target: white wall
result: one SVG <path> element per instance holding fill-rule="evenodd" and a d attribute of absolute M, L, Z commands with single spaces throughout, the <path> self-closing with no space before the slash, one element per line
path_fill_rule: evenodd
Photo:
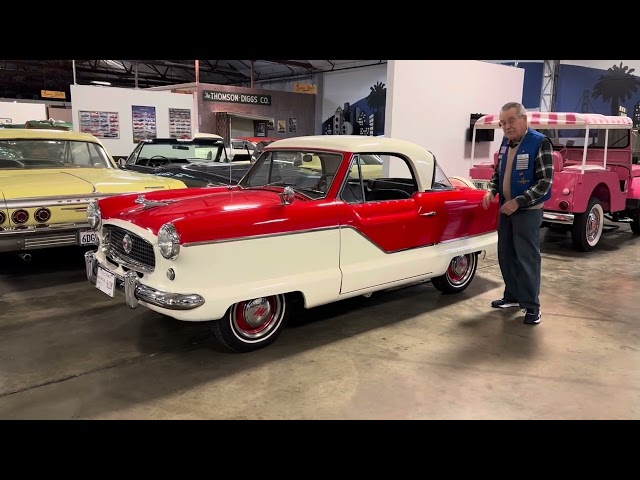
<path fill-rule="evenodd" d="M 501 106 L 510 101 L 522 102 L 524 78 L 524 69 L 482 61 L 452 60 L 400 60 L 388 62 L 385 136 L 412 141 L 428 149 L 434 154 L 448 176 L 468 176 L 471 165 L 471 143 L 466 140 L 471 113 L 499 113 Z M 498 149 L 502 138 L 502 130 L 496 130 L 494 142 L 476 143 L 474 161 L 492 161 L 494 152 Z"/>
<path fill-rule="evenodd" d="M 197 122 L 194 99 L 193 95 L 163 91 L 142 89 L 131 89 L 100 86 L 78 85 L 71 85 L 72 114 L 74 130 L 79 132 L 79 111 L 119 112 L 119 139 L 101 138 L 101 140 L 111 155 L 120 156 L 129 155 L 136 146 L 133 140 L 132 105 L 145 106 L 153 106 L 156 110 L 156 137 L 169 137 L 169 108 L 190 109 L 191 115 L 192 133 L 196 131 Z"/>
<path fill-rule="evenodd" d="M 0 123 L 6 123 L 5 119 L 11 119 L 9 123 L 24 123 L 31 120 L 47 120 L 47 111 L 45 103 L 1 102 L 0 103 Z"/>
<path fill-rule="evenodd" d="M 338 107 L 343 107 L 344 103 L 354 103 L 359 100 L 368 96 L 370 92 L 370 88 L 378 82 L 386 84 L 387 80 L 387 64 L 381 64 L 367 67 L 363 67 L 333 72 L 327 72 L 322 75 L 322 114 L 320 123 L 324 122 L 327 118 L 334 115 Z"/>

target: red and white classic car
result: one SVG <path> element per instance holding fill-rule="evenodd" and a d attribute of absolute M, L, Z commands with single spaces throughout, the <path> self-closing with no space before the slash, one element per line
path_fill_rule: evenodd
<path fill-rule="evenodd" d="M 547 134 L 554 147 L 554 179 L 551 199 L 545 202 L 542 226 L 556 230 L 570 232 L 574 249 L 581 251 L 590 251 L 598 244 L 604 231 L 617 229 L 619 225 L 605 225 L 604 221 L 629 223 L 633 234 L 640 235 L 640 165 L 633 164 L 634 140 L 632 119 L 625 116 L 608 116 L 599 114 L 567 112 L 529 112 L 528 117 L 529 127 Z M 492 176 L 497 160 L 497 151 L 492 162 L 473 163 L 474 146 L 472 146 L 472 164 L 470 175 L 477 188 L 486 188 Z M 499 129 L 499 115 L 485 115 L 477 120 L 474 126 L 474 138 L 476 129 Z"/>
<path fill-rule="evenodd" d="M 386 138 L 355 136 L 311 136 L 285 139 L 269 144 L 238 185 L 187 189 L 138 195 L 123 195 L 93 203 L 88 210 L 88 221 L 98 232 L 99 248 L 85 254 L 87 278 L 110 297 L 122 290 L 127 306 L 134 308 L 140 305 L 182 321 L 211 321 L 216 339 L 233 352 L 248 352 L 272 343 L 284 328 L 294 303 L 307 308 L 430 279 L 442 293 L 462 292 L 475 277 L 479 254 L 496 252 L 498 205 L 495 201 L 486 211 L 481 204 L 485 192 L 477 189 L 468 181 L 454 180 L 454 187 L 429 151 L 412 143 Z M 387 176 L 370 180 L 363 176 L 359 155 L 379 155 L 383 160 Z"/>

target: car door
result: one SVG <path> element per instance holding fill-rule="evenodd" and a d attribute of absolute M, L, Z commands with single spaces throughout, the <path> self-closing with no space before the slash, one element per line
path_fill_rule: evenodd
<path fill-rule="evenodd" d="M 353 156 L 350 176 L 341 191 L 341 198 L 346 204 L 340 219 L 341 242 L 340 263 L 343 279 L 341 290 L 342 294 L 419 276 L 429 273 L 428 254 L 429 246 L 439 243 L 446 220 L 444 199 L 433 192 L 419 192 L 416 180 L 416 173 L 406 159 L 397 155 L 382 155 L 387 162 L 385 178 L 369 179 L 363 178 L 363 171 L 358 166 L 358 157 Z"/>

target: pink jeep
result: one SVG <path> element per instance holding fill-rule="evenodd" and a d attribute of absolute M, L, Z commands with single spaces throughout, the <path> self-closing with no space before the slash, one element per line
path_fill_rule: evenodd
<path fill-rule="evenodd" d="M 604 229 L 618 229 L 616 225 L 604 225 L 605 218 L 612 222 L 630 223 L 633 234 L 640 235 L 640 165 L 633 164 L 633 127 L 631 118 L 623 116 L 607 116 L 596 114 L 541 112 L 530 112 L 528 116 L 529 126 L 548 135 L 554 146 L 554 179 L 551 199 L 546 200 L 542 226 L 571 232 L 573 244 L 577 250 L 586 251 L 592 250 L 598 243 Z M 470 176 L 477 188 L 485 188 L 492 176 L 497 157 L 497 151 L 492 162 L 473 164 L 474 141 L 472 147 Z M 499 129 L 499 115 L 485 115 L 476 121 L 474 129 Z"/>

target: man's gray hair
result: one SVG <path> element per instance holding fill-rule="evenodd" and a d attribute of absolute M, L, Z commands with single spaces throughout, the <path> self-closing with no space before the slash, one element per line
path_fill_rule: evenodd
<path fill-rule="evenodd" d="M 511 109 L 515 109 L 516 111 L 516 115 L 519 117 L 525 117 L 527 116 L 527 112 L 523 105 L 521 103 L 515 102 L 508 102 L 503 106 L 501 110 L 503 111 L 507 111 Z"/>

